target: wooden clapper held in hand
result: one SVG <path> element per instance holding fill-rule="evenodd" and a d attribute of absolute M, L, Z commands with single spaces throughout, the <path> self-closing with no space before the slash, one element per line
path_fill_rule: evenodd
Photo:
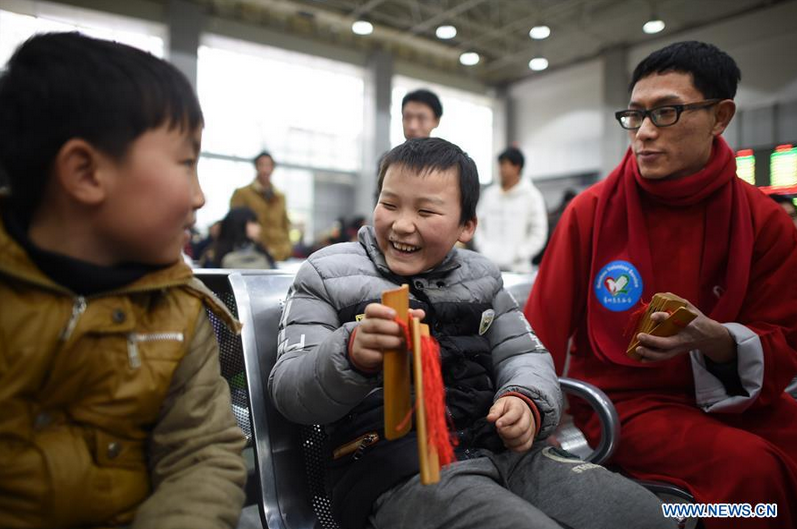
<path fill-rule="evenodd" d="M 424 485 L 439 482 L 440 465 L 445 466 L 454 460 L 453 450 L 446 422 L 444 393 L 440 368 L 439 347 L 430 334 L 428 325 L 420 323 L 419 318 L 409 317 L 409 290 L 406 284 L 400 288 L 383 292 L 382 303 L 396 311 L 399 323 L 406 322 L 407 350 L 385 351 L 383 364 L 384 384 L 384 425 L 385 437 L 389 440 L 400 438 L 410 431 L 411 423 L 409 419 L 412 411 L 410 385 L 410 362 L 409 351 L 412 351 L 412 367 L 415 392 L 415 411 L 421 481 Z"/>
<path fill-rule="evenodd" d="M 639 345 L 637 337 L 638 333 L 646 333 L 653 336 L 666 337 L 674 335 L 696 318 L 697 314 L 688 309 L 686 300 L 672 293 L 655 293 L 649 304 L 645 305 L 635 314 L 638 318 L 626 355 L 636 360 L 642 360 L 636 350 Z M 667 312 L 669 317 L 660 323 L 656 323 L 650 318 L 654 312 Z"/>

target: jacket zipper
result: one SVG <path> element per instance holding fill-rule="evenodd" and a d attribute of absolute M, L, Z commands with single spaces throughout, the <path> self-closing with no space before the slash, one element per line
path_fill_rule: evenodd
<path fill-rule="evenodd" d="M 182 332 L 163 332 L 159 333 L 150 333 L 146 334 L 140 333 L 129 333 L 127 337 L 128 347 L 128 356 L 130 368 L 137 369 L 141 366 L 141 360 L 138 348 L 138 343 L 142 342 L 161 341 L 174 341 L 183 342 L 184 336 Z"/>
<path fill-rule="evenodd" d="M 353 455 L 352 458 L 355 461 L 361 458 L 366 449 L 373 444 L 379 439 L 378 434 L 374 433 L 369 433 L 363 438 Z"/>
<path fill-rule="evenodd" d="M 352 454 L 353 459 L 356 460 L 360 458 L 367 447 L 372 445 L 379 440 L 379 436 L 377 432 L 369 432 L 345 444 L 340 446 L 333 451 L 333 459 L 336 460 L 347 455 Z"/>
<path fill-rule="evenodd" d="M 70 318 L 60 337 L 61 341 L 68 341 L 72 335 L 76 327 L 80 317 L 85 311 L 87 307 L 87 303 L 86 298 L 82 296 L 78 296 L 75 300 Z"/>

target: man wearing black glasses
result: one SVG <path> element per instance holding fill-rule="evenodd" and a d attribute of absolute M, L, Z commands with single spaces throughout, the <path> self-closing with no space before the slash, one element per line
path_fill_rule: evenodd
<path fill-rule="evenodd" d="M 635 478 L 668 481 L 689 490 L 700 503 L 777 503 L 777 518 L 703 519 L 706 529 L 723 527 L 764 528 L 797 527 L 797 402 L 783 390 L 797 373 L 797 232 L 781 209 L 760 191 L 736 177 L 735 155 L 721 136 L 735 112 L 734 96 L 741 72 L 732 58 L 711 44 L 681 41 L 650 54 L 633 72 L 629 107 L 616 113 L 617 122 L 628 131 L 630 146 L 623 160 L 609 177 L 576 197 L 563 216 L 553 236 L 524 312 L 561 369 L 572 337 L 570 375 L 597 384 L 614 401 L 622 424 L 622 437 L 613 462 Z M 654 293 L 675 292 L 698 317 L 669 338 L 629 333 Z M 577 423 L 593 442 L 600 437 L 596 418 L 578 402 L 571 405 Z M 630 357 L 625 353 L 632 337 L 640 341 Z M 660 312 L 652 317 L 658 323 L 670 315 Z"/>

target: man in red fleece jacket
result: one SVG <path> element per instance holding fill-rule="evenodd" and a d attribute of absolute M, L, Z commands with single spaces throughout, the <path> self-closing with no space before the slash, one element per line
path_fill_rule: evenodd
<path fill-rule="evenodd" d="M 698 502 L 778 503 L 778 518 L 735 518 L 733 528 L 797 527 L 797 402 L 783 390 L 797 373 L 797 233 L 786 214 L 760 191 L 735 176 L 735 156 L 721 136 L 736 111 L 733 99 L 741 73 L 732 58 L 712 45 L 698 42 L 680 42 L 656 51 L 640 63 L 632 75 L 630 107 L 615 114 L 621 126 L 629 132 L 630 146 L 620 165 L 609 176 L 577 197 L 563 216 L 553 236 L 524 312 L 561 370 L 572 337 L 570 375 L 597 384 L 615 402 L 622 424 L 622 438 L 613 462 L 634 477 L 672 482 L 691 491 Z M 673 337 L 661 338 L 639 334 L 641 362 L 624 354 L 632 337 L 624 330 L 656 292 L 672 292 L 688 300 L 697 318 Z M 583 405 L 573 404 L 574 419 L 592 441 L 599 436 L 597 420 Z M 706 529 L 727 527 L 728 520 L 705 518 Z M 656 322 L 668 317 L 666 313 L 655 313 Z"/>

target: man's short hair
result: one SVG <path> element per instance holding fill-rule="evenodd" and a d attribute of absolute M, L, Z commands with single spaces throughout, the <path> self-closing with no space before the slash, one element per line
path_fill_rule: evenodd
<path fill-rule="evenodd" d="M 271 160 L 274 165 L 276 165 L 276 163 L 273 157 L 269 151 L 263 150 L 254 157 L 252 161 L 254 165 L 256 165 L 259 159 L 263 157 L 267 157 Z"/>
<path fill-rule="evenodd" d="M 30 38 L 14 52 L 0 81 L 0 165 L 7 174 L 11 190 L 10 205 L 20 219 L 27 222 L 39 204 L 55 158 L 62 146 L 71 138 L 81 138 L 115 159 L 123 158 L 132 142 L 145 132 L 164 125 L 193 131 L 204 123 L 199 102 L 188 80 L 174 66 L 143 51 L 120 43 L 96 39 L 73 32 L 41 34 Z"/>
<path fill-rule="evenodd" d="M 395 165 L 400 166 L 421 176 L 425 176 L 432 171 L 445 171 L 455 167 L 458 173 L 461 211 L 460 222 L 461 226 L 476 216 L 476 206 L 478 202 L 480 190 L 478 172 L 474 161 L 456 145 L 440 138 L 414 138 L 394 148 L 385 155 L 381 163 L 377 188 L 377 193 L 381 193 L 384 180 L 388 167 Z"/>
<path fill-rule="evenodd" d="M 407 93 L 402 100 L 401 108 L 403 109 L 408 102 L 416 102 L 424 104 L 430 107 L 437 119 L 440 119 L 443 113 L 443 107 L 437 95 L 426 89 L 419 89 L 414 91 Z"/>
<path fill-rule="evenodd" d="M 525 161 L 524 157 L 521 151 L 514 147 L 509 147 L 502 152 L 498 157 L 499 163 L 505 160 L 510 162 L 513 166 L 519 166 L 522 171 Z"/>
<path fill-rule="evenodd" d="M 653 74 L 662 74 L 670 72 L 678 72 L 691 74 L 695 88 L 707 99 L 734 99 L 738 83 L 741 78 L 741 73 L 735 61 L 727 54 L 712 44 L 695 41 L 685 41 L 672 44 L 652 53 L 638 64 L 633 73 L 629 89 L 630 93 L 639 80 Z"/>

